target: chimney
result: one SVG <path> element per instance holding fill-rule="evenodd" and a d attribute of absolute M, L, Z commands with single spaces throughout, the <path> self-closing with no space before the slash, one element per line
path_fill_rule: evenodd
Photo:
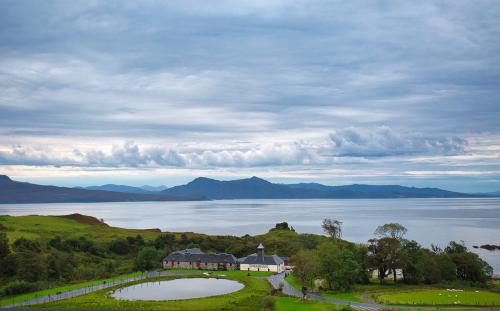
<path fill-rule="evenodd" d="M 264 246 L 260 243 L 257 248 L 257 254 L 258 258 L 260 261 L 264 261 Z"/>

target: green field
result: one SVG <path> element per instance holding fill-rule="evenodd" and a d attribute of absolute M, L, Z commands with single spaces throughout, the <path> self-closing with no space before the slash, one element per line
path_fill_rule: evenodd
<path fill-rule="evenodd" d="M 376 298 L 378 302 L 386 304 L 392 304 L 405 305 L 409 304 L 414 305 L 447 305 L 452 306 L 456 305 L 467 306 L 500 306 L 500 294 L 492 292 L 476 290 L 452 291 L 433 289 L 435 290 L 425 290 L 381 295 Z"/>
<path fill-rule="evenodd" d="M 127 274 L 112 278 L 103 279 L 90 281 L 81 283 L 64 286 L 52 288 L 44 290 L 29 293 L 10 297 L 6 298 L 0 299 L 0 306 L 24 301 L 29 300 L 33 298 L 44 296 L 51 295 L 62 292 L 65 292 L 77 289 L 101 284 L 104 282 L 110 282 L 118 280 L 130 278 L 141 274 L 141 272 L 135 272 L 133 273 Z"/>
<path fill-rule="evenodd" d="M 157 301 L 132 301 L 116 300 L 109 296 L 112 290 L 140 283 L 145 281 L 135 282 L 113 287 L 77 297 L 34 306 L 33 307 L 39 308 L 62 308 L 85 309 L 106 309 L 167 310 L 232 310 L 236 309 L 241 310 L 262 310 L 264 299 L 268 294 L 270 287 L 267 281 L 250 277 L 237 275 L 224 277 L 225 278 L 238 281 L 246 285 L 243 289 L 236 292 L 225 295 L 185 300 Z M 164 277 L 146 280 L 148 281 L 169 280 L 179 278 L 199 277 L 201 275 L 190 275 L 188 276 Z"/>

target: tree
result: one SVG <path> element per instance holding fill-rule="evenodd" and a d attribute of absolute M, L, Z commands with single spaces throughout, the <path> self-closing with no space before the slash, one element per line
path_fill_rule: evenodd
<path fill-rule="evenodd" d="M 41 255 L 35 252 L 23 251 L 21 252 L 16 252 L 15 255 L 16 264 L 17 268 L 16 273 L 16 277 L 19 279 L 31 282 L 34 282 L 44 278 L 46 274 L 47 269 L 46 268 L 45 262 Z"/>
<path fill-rule="evenodd" d="M 424 257 L 425 255 L 423 250 L 419 244 L 415 241 L 407 241 L 403 246 L 404 255 L 402 259 L 402 266 L 404 281 L 407 283 L 416 284 L 421 282 L 424 278 L 424 272 L 425 268 Z"/>
<path fill-rule="evenodd" d="M 122 238 L 119 238 L 112 241 L 109 247 L 110 251 L 111 251 L 117 254 L 123 255 L 129 253 L 130 249 L 130 246 L 127 240 Z"/>
<path fill-rule="evenodd" d="M 342 236 L 342 231 L 341 227 L 343 223 L 337 220 L 336 220 L 325 218 L 322 223 L 322 227 L 325 233 L 334 239 L 340 239 Z"/>
<path fill-rule="evenodd" d="M 338 268 L 339 270 L 340 262 L 340 257 L 339 250 L 336 244 L 329 242 L 331 243 L 324 243 L 319 246 L 317 250 L 319 268 L 317 273 L 326 280 L 330 289 L 334 289 L 335 273 Z"/>
<path fill-rule="evenodd" d="M 337 290 L 346 291 L 350 290 L 357 280 L 358 280 L 361 266 L 356 260 L 355 256 L 350 250 L 346 249 L 341 252 L 338 261 L 339 265 L 334 273 L 333 287 Z"/>
<path fill-rule="evenodd" d="M 274 230 L 290 230 L 289 226 L 287 222 L 280 222 L 282 223 L 277 223 L 275 226 Z"/>
<path fill-rule="evenodd" d="M 41 251 L 41 247 L 39 243 L 35 241 L 29 240 L 25 238 L 21 238 L 17 239 L 12 245 L 15 252 L 31 252 L 40 253 Z"/>
<path fill-rule="evenodd" d="M 155 268 L 158 267 L 160 261 L 158 252 L 157 252 L 155 248 L 149 247 L 145 247 L 140 250 L 137 255 L 135 259 L 134 264 L 135 270 L 142 271 L 147 271 Z"/>
<path fill-rule="evenodd" d="M 457 276 L 457 268 L 455 264 L 448 254 L 446 253 L 439 253 L 435 255 L 436 259 L 436 262 L 439 268 L 441 274 L 441 278 L 446 281 L 452 281 L 456 280 Z"/>
<path fill-rule="evenodd" d="M 9 241 L 5 232 L 0 232 L 0 261 L 4 259 L 10 252 Z"/>
<path fill-rule="evenodd" d="M 405 227 L 398 223 L 388 223 L 390 224 L 385 224 L 381 226 L 378 226 L 376 230 L 375 229 L 375 234 L 380 237 L 390 237 L 394 239 L 402 239 L 405 234 L 407 233 L 407 229 Z"/>
<path fill-rule="evenodd" d="M 465 246 L 463 241 L 462 241 L 459 243 L 455 241 L 450 241 L 448 245 L 445 249 L 445 252 L 449 254 L 454 254 L 463 253 L 467 252 L 467 247 Z"/>
<path fill-rule="evenodd" d="M 291 262 L 294 266 L 293 274 L 299 282 L 302 287 L 309 288 L 314 278 L 316 277 L 318 269 L 318 260 L 315 252 L 307 250 L 301 250 L 295 255 L 291 257 Z"/>
<path fill-rule="evenodd" d="M 372 267 L 378 270 L 380 282 L 383 283 L 385 278 L 391 269 L 393 273 L 394 281 L 396 281 L 396 269 L 401 267 L 402 261 L 402 249 L 400 241 L 391 237 L 386 237 L 379 239 L 373 239 L 369 240 L 369 244 L 368 248 L 369 254 L 369 260 Z"/>

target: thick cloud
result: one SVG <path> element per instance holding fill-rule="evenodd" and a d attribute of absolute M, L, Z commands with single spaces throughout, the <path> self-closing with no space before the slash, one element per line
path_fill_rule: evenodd
<path fill-rule="evenodd" d="M 340 130 L 333 133 L 329 136 L 332 142 L 332 153 L 338 156 L 369 157 L 398 156 L 421 155 L 452 155 L 463 154 L 467 147 L 467 141 L 456 136 L 447 137 L 443 136 L 434 137 L 417 134 L 401 134 L 387 127 L 379 127 L 370 129 L 349 128 Z"/>
<path fill-rule="evenodd" d="M 285 174 L 311 177 L 326 168 L 346 172 L 357 168 L 364 177 L 384 175 L 401 176 L 419 170 L 411 164 L 423 160 L 433 166 L 420 168 L 430 173 L 457 169 L 463 172 L 497 171 L 499 166 L 500 120 L 500 44 L 497 13 L 500 9 L 499 1 L 444 1 L 438 2 L 402 1 L 234 1 L 130 2 L 106 1 L 10 0 L 0 2 L 0 164 L 15 174 L 17 166 L 75 166 L 81 172 L 99 167 L 126 169 L 176 167 L 195 174 L 198 169 L 265 168 L 279 177 Z M 493 185 L 500 180 L 494 176 L 489 182 Z M 391 166 L 383 165 L 391 157 Z"/>

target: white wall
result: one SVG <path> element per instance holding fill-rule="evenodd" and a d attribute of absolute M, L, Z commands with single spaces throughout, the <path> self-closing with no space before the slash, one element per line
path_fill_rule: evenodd
<path fill-rule="evenodd" d="M 240 264 L 240 270 L 247 271 L 268 271 L 278 273 L 280 273 L 284 271 L 284 264 L 274 265 L 250 264 Z"/>

